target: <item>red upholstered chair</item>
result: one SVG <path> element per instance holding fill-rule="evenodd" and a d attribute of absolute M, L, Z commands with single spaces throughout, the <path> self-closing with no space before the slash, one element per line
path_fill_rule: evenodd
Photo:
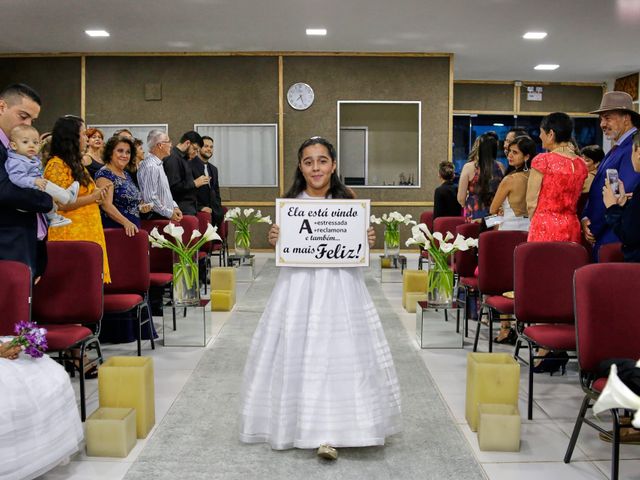
<path fill-rule="evenodd" d="M 478 264 L 477 252 L 477 248 L 471 248 L 466 251 L 459 251 L 455 253 L 454 264 L 454 270 L 458 277 L 458 303 L 463 305 L 464 311 L 464 328 L 465 338 L 468 334 L 467 298 L 478 297 L 478 291 L 477 278 L 475 275 L 475 270 Z M 457 226 L 455 231 L 455 235 L 459 234 L 466 238 L 472 238 L 477 239 L 480 233 L 481 224 L 477 223 L 464 223 Z M 460 295 L 461 291 L 463 295 L 461 299 Z"/>
<path fill-rule="evenodd" d="M 433 228 L 434 214 L 433 210 L 428 210 L 421 213 L 419 223 L 426 225 L 430 232 L 434 232 Z M 420 253 L 418 264 L 418 268 L 421 270 L 423 267 L 423 261 L 427 256 L 427 252 L 421 248 Z"/>
<path fill-rule="evenodd" d="M 583 423 L 586 423 L 602 433 L 603 429 L 585 417 L 586 411 L 591 407 L 606 385 L 607 378 L 598 376 L 598 368 L 601 361 L 616 358 L 638 359 L 640 352 L 640 324 L 637 317 L 637 305 L 635 299 L 640 281 L 640 264 L 634 263 L 589 264 L 577 270 L 574 279 L 575 325 L 577 340 L 577 354 L 580 373 L 580 381 L 585 394 L 564 459 L 565 463 L 569 463 Z M 618 479 L 619 435 L 620 424 L 617 410 L 611 410 L 613 421 L 611 478 Z"/>
<path fill-rule="evenodd" d="M 205 243 L 201 248 L 201 251 L 206 253 L 209 266 L 211 265 L 211 256 L 217 256 L 219 260 L 219 266 L 226 266 L 226 235 L 228 224 L 228 222 L 222 221 L 217 233 L 222 238 L 222 242 L 217 240 Z M 199 222 L 199 229 L 202 234 L 206 231 L 207 225 L 211 223 L 211 213 L 201 211 L 196 214 Z M 222 206 L 224 214 L 228 210 L 224 207 L 223 207 Z M 205 294 L 206 292 L 206 281 L 205 283 Z"/>
<path fill-rule="evenodd" d="M 147 231 L 141 230 L 132 237 L 127 236 L 124 229 L 116 228 L 112 229 L 104 229 L 111 276 L 111 283 L 104 286 L 104 314 L 116 314 L 128 312 L 135 309 L 137 314 L 137 345 L 138 357 L 141 353 L 142 325 L 147 324 L 152 349 L 155 349 L 153 330 L 150 323 L 152 318 L 148 302 L 148 292 L 150 284 L 149 241 Z M 143 322 L 142 313 L 143 308 L 147 308 L 148 316 Z"/>
<path fill-rule="evenodd" d="M 48 330 L 46 335 L 49 353 L 58 352 L 58 360 L 73 372 L 78 371 L 79 375 L 82 421 L 86 419 L 85 382 L 85 372 L 102 364 L 102 354 L 98 337 L 103 310 L 103 255 L 101 247 L 97 243 L 81 241 L 58 241 L 47 242 L 48 262 L 46 270 L 40 281 L 33 289 L 32 320 Z M 86 361 L 85 352 L 96 350 L 96 358 Z M 79 355 L 74 351 L 79 350 Z"/>
<path fill-rule="evenodd" d="M 7 260 L 0 260 L 0 336 L 9 335 L 14 335 L 14 328 L 15 324 L 21 321 L 29 321 L 31 317 L 31 284 L 30 269 L 26 264 L 19 262 Z"/>
<path fill-rule="evenodd" d="M 499 315 L 514 315 L 514 303 L 512 299 L 507 298 L 501 295 L 505 292 L 513 290 L 513 252 L 516 246 L 527 241 L 527 232 L 517 231 L 488 231 L 479 234 L 478 257 L 478 288 L 480 295 L 486 295 L 481 305 L 477 326 L 473 350 L 477 352 L 482 315 L 487 311 L 489 323 L 489 352 L 492 352 L 493 336 L 493 322 L 500 320 Z"/>
<path fill-rule="evenodd" d="M 530 242 L 516 247 L 514 253 L 514 277 L 515 315 L 517 322 L 518 339 L 516 345 L 515 356 L 529 365 L 528 419 L 532 419 L 533 401 L 533 364 L 535 359 L 542 358 L 534 354 L 534 349 L 539 347 L 550 351 L 546 358 L 553 359 L 551 351 L 575 351 L 575 335 L 573 297 L 573 275 L 577 269 L 589 263 L 589 256 L 585 248 L 577 243 L 567 242 Z M 519 357 L 519 351 L 522 340 L 527 343 L 529 351 L 528 361 Z"/>
<path fill-rule="evenodd" d="M 465 218 L 461 216 L 456 216 L 454 217 L 440 217 L 436 218 L 433 222 L 433 232 L 441 232 L 444 236 L 448 231 L 455 235 L 456 227 L 465 223 Z"/>
<path fill-rule="evenodd" d="M 624 257 L 622 251 L 622 243 L 620 242 L 606 244 L 601 246 L 598 252 L 598 263 L 624 262 Z"/>

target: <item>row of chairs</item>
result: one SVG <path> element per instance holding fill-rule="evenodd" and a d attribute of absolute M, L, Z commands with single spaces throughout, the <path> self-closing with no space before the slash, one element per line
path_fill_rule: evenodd
<path fill-rule="evenodd" d="M 634 319 L 633 293 L 634 285 L 640 285 L 640 264 L 624 264 L 620 243 L 605 245 L 599 253 L 600 264 L 589 264 L 590 254 L 583 245 L 565 242 L 542 242 L 526 243 L 526 232 L 486 232 L 479 235 L 479 226 L 463 225 L 460 217 L 444 217 L 433 222 L 431 230 L 445 233 L 449 231 L 480 239 L 476 261 L 476 251 L 458 252 L 455 259 L 455 267 L 464 299 L 474 296 L 483 299 L 479 319 L 486 313 L 489 320 L 489 351 L 492 351 L 493 330 L 491 325 L 505 316 L 515 317 L 518 336 L 514 356 L 530 366 L 538 357 L 533 352 L 538 348 L 559 352 L 577 352 L 581 383 L 585 395 L 564 460 L 569 463 L 582 424 L 586 423 L 602 432 L 602 428 L 585 418 L 586 410 L 591 407 L 606 384 L 606 378 L 597 378 L 598 363 L 609 358 L 640 358 L 640 326 Z M 613 427 L 612 456 L 612 478 L 618 478 L 620 420 L 615 409 L 612 413 Z M 528 380 L 528 418 L 532 420 L 533 400 L 533 369 L 529 368 Z M 520 358 L 520 350 L 524 342 L 528 348 L 528 359 Z M 477 351 L 479 333 L 482 323 L 478 321 L 474 345 Z M 513 290 L 514 299 L 507 298 L 501 294 Z M 467 333 L 467 318 L 465 314 L 465 336 Z M 473 275 L 477 265 L 478 277 Z"/>
<path fill-rule="evenodd" d="M 156 226 L 161 230 L 169 221 L 145 221 L 140 233 L 129 238 L 122 229 L 105 229 L 105 238 L 110 267 L 111 283 L 103 285 L 103 255 L 101 247 L 93 242 L 71 241 L 47 242 L 48 262 L 46 272 L 32 291 L 29 268 L 20 262 L 0 261 L 0 276 L 3 280 L 3 287 L 0 291 L 0 335 L 12 335 L 15 322 L 31 320 L 47 329 L 48 353 L 57 354 L 57 360 L 65 366 L 72 376 L 79 373 L 82 421 L 86 419 L 85 374 L 103 362 L 99 339 L 101 322 L 104 314 L 117 314 L 134 311 L 137 319 L 136 339 L 138 355 L 141 355 L 142 327 L 148 328 L 151 348 L 155 349 L 149 304 L 149 290 L 152 285 L 172 286 L 172 258 L 169 250 L 153 248 L 151 252 L 159 261 L 153 265 L 150 258 L 150 247 L 147 231 Z M 226 242 L 211 242 L 203 247 L 201 258 L 210 263 L 210 256 L 217 253 L 220 263 L 226 262 Z M 184 239 L 189 239 L 194 228 L 207 228 L 198 221 L 210 221 L 210 214 L 201 213 L 200 218 L 185 216 L 181 224 L 185 230 Z M 148 315 L 142 315 L 145 308 Z"/>

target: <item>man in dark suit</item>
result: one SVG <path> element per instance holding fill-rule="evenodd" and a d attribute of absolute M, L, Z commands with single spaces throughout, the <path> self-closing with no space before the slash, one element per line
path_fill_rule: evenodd
<path fill-rule="evenodd" d="M 32 278 L 37 280 L 46 267 L 46 245 L 44 241 L 47 233 L 47 226 L 38 224 L 37 213 L 46 213 L 53 208 L 53 200 L 49 195 L 37 189 L 25 189 L 15 186 L 9 179 L 5 166 L 7 158 L 8 138 L 12 129 L 19 125 L 29 125 L 39 116 L 41 105 L 40 97 L 33 89 L 23 84 L 12 84 L 0 92 L 0 259 L 18 261 L 26 264 L 31 268 Z"/>
<path fill-rule="evenodd" d="M 223 217 L 221 198 L 219 188 L 218 170 L 214 165 L 209 162 L 213 154 L 214 147 L 214 143 L 212 138 L 208 136 L 202 136 L 203 145 L 199 154 L 191 162 L 194 178 L 203 175 L 210 177 L 210 182 L 198 188 L 197 193 L 198 210 L 211 213 L 212 217 L 212 224 L 219 227 Z"/>
<path fill-rule="evenodd" d="M 605 184 L 607 168 L 617 170 L 619 179 L 624 183 L 624 187 L 627 192 L 633 192 L 637 185 L 640 185 L 640 174 L 634 170 L 631 160 L 633 136 L 640 125 L 640 115 L 633 108 L 632 97 L 627 93 L 615 91 L 604 93 L 600 108 L 592 113 L 599 114 L 600 124 L 604 134 L 612 143 L 612 147 L 600 163 L 589 192 L 588 200 L 582 214 L 581 223 L 585 239 L 594 245 L 593 252 L 596 261 L 599 247 L 606 244 L 620 241 L 611 227 L 605 220 L 606 209 L 603 200 L 603 191 Z"/>
<path fill-rule="evenodd" d="M 169 184 L 173 199 L 177 204 L 183 215 L 196 215 L 197 209 L 196 193 L 197 189 L 203 185 L 208 184 L 209 178 L 202 175 L 195 179 L 189 160 L 197 155 L 202 145 L 202 138 L 196 131 L 189 131 L 183 134 L 178 144 L 172 148 L 171 153 L 163 159 L 163 165 Z"/>

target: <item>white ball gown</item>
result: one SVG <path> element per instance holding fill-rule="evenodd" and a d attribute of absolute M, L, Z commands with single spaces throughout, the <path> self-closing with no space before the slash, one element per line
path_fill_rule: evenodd
<path fill-rule="evenodd" d="M 0 359 L 0 479 L 4 480 L 31 479 L 43 474 L 57 465 L 78 450 L 83 440 L 83 430 L 79 415 L 74 392 L 68 375 L 62 367 L 46 355 L 42 358 L 34 359 L 22 353 L 17 360 Z"/>
<path fill-rule="evenodd" d="M 241 427 L 240 440 L 247 443 L 268 442 L 273 449 L 303 448 L 311 449 L 325 443 L 335 447 L 355 447 L 383 445 L 386 437 L 401 430 L 401 413 L 399 385 L 390 351 L 375 307 L 364 282 L 363 268 L 302 268 L 282 267 L 273 291 L 253 337 L 244 373 L 240 419 Z"/>

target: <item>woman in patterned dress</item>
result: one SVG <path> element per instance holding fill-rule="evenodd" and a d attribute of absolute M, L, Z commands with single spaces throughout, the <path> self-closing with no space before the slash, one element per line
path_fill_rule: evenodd
<path fill-rule="evenodd" d="M 102 206 L 102 221 L 104 228 L 124 228 L 127 235 L 132 236 L 138 232 L 140 225 L 140 216 L 142 196 L 139 190 L 136 186 L 126 168 L 135 152 L 135 146 L 133 141 L 126 137 L 112 137 L 106 144 L 103 155 L 104 166 L 96 174 L 96 186 L 107 188 L 107 193 Z M 149 211 L 151 207 L 147 206 L 144 210 Z"/>
<path fill-rule="evenodd" d="M 483 218 L 489 214 L 489 210 L 493 197 L 504 174 L 501 164 L 496 160 L 498 143 L 496 137 L 490 133 L 486 133 L 478 137 L 477 157 L 473 156 L 468 163 L 464 165 L 460 177 L 458 189 L 458 201 L 464 209 L 464 217 L 467 222 L 481 222 Z"/>
<path fill-rule="evenodd" d="M 68 188 L 74 180 L 81 184 L 76 202 L 58 207 L 73 222 L 66 226 L 49 229 L 48 241 L 75 240 L 91 241 L 100 245 L 103 251 L 103 270 L 105 283 L 111 283 L 104 233 L 100 216 L 99 206 L 103 201 L 107 192 L 107 188 L 97 188 L 92 178 L 82 163 L 82 152 L 85 147 L 87 139 L 84 130 L 84 122 L 81 118 L 73 116 L 67 116 L 57 119 L 52 132 L 51 157 L 44 170 L 44 178 L 64 188 Z"/>

